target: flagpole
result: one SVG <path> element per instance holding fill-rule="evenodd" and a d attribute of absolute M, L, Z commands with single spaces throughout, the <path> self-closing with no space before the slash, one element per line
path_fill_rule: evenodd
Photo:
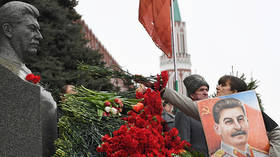
<path fill-rule="evenodd" d="M 171 1 L 171 22 L 172 28 L 171 26 L 172 30 L 171 29 L 172 37 L 172 53 L 174 65 L 174 75 L 175 73 L 174 78 L 175 78 L 174 87 L 175 90 L 178 91 L 178 77 L 177 72 L 176 59 L 176 55 L 175 40 L 175 35 L 174 31 L 175 33 L 174 29 L 175 31 L 174 27 L 175 23 L 174 17 L 174 13 L 173 0 L 169 0 Z"/>

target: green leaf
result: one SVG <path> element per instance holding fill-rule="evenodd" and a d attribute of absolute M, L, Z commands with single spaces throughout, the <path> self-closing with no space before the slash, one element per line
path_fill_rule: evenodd
<path fill-rule="evenodd" d="M 102 118 L 104 111 L 99 109 L 97 110 L 98 112 L 98 116 L 100 116 L 100 120 Z"/>

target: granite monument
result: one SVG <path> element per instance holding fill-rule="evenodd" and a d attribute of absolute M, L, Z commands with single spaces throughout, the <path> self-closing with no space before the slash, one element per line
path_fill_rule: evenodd
<path fill-rule="evenodd" d="M 39 83 L 35 84 L 27 81 L 25 77 L 32 73 L 25 65 L 26 58 L 36 54 L 39 45 L 39 41 L 43 38 L 40 32 L 40 26 L 37 20 L 39 13 L 38 9 L 31 5 L 30 4 L 18 1 L 12 1 L 0 6 L 0 79 L 0 104 L 1 108 L 0 115 L 1 118 L 0 123 L 1 143 L 0 148 L 0 156 L 3 157 L 50 157 L 55 153 L 54 142 L 57 137 L 57 106 L 50 92 L 46 91 Z"/>

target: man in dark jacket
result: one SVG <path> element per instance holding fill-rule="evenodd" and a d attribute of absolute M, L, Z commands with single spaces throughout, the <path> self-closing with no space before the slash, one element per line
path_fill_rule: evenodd
<path fill-rule="evenodd" d="M 189 142 L 195 150 L 200 152 L 204 154 L 205 156 L 209 156 L 205 137 L 202 126 L 201 121 L 196 120 L 188 116 L 179 110 L 176 114 L 175 119 L 175 126 L 178 130 L 179 131 L 179 135 L 183 141 L 184 140 L 185 140 Z M 208 84 L 202 76 L 198 75 L 194 74 L 196 75 L 191 75 L 185 78 L 184 80 L 184 84 L 186 88 L 188 97 L 195 101 L 206 99 L 208 98 L 208 94 L 209 86 Z"/>

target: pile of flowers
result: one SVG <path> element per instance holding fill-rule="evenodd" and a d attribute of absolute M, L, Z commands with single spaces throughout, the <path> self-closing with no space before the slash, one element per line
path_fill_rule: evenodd
<path fill-rule="evenodd" d="M 168 78 L 167 72 L 162 72 L 161 75 L 158 75 L 155 83 L 146 83 L 153 89 L 147 89 L 145 93 L 139 92 L 136 93 L 136 98 L 129 98 L 121 96 L 115 93 L 93 91 L 82 86 L 76 88 L 76 94 L 65 94 L 63 100 L 59 105 L 59 120 L 58 124 L 59 130 L 59 138 L 55 141 L 56 152 L 54 157 L 85 156 L 92 157 L 102 157 L 106 156 L 111 157 L 122 157 L 153 156 L 162 157 L 175 156 L 179 155 L 184 157 L 197 156 L 190 146 L 189 143 L 180 140 L 177 129 L 173 129 L 167 132 L 164 131 L 164 121 L 161 117 L 162 109 L 160 91 L 166 85 Z"/>
<path fill-rule="evenodd" d="M 120 96 L 115 93 L 93 91 L 82 86 L 78 87 L 75 87 L 75 94 L 66 94 L 62 97 L 65 98 L 58 104 L 59 110 L 59 120 L 58 124 L 59 130 L 59 138 L 55 142 L 56 152 L 54 157 L 79 157 L 83 156 L 92 157 L 104 157 L 103 153 L 97 153 L 96 148 L 102 143 L 101 139 L 102 135 L 108 134 L 113 135 L 112 132 L 118 129 L 126 122 L 120 118 L 126 116 L 126 111 L 131 110 L 138 103 L 143 99 L 138 99 L 128 98 Z"/>
<path fill-rule="evenodd" d="M 166 86 L 168 78 L 167 72 L 163 72 L 159 77 L 158 75 L 158 81 L 154 84 L 155 90 L 148 88 L 144 94 L 140 93 L 136 93 L 136 97 L 139 99 L 144 99 L 136 106 L 143 106 L 128 112 L 128 117 L 122 119 L 127 122 L 117 130 L 113 131 L 113 137 L 107 134 L 101 138 L 103 142 L 97 149 L 98 152 L 105 152 L 108 157 L 151 157 L 169 157 L 178 155 L 187 152 L 183 149 L 186 147 L 190 147 L 189 143 L 185 141 L 181 141 L 176 128 L 174 128 L 167 132 L 163 132 L 163 125 L 164 121 L 161 116 L 163 110 L 161 98 L 159 90 Z"/>

